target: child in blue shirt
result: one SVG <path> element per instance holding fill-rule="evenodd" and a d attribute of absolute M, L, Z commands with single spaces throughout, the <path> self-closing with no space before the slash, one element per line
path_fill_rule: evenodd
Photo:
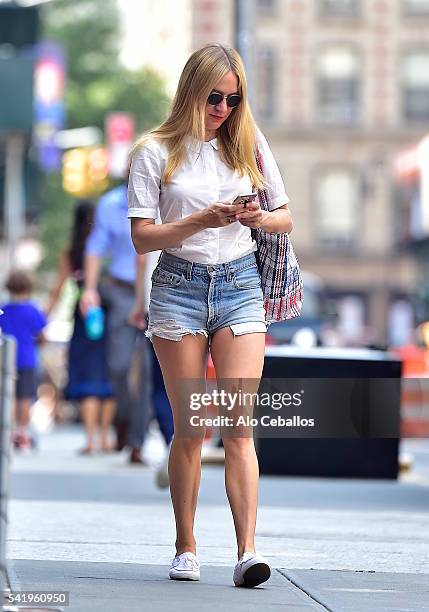
<path fill-rule="evenodd" d="M 10 301 L 0 307 L 3 313 L 0 317 L 0 327 L 5 335 L 9 335 L 15 337 L 17 348 L 17 368 L 16 397 L 14 421 L 15 429 L 13 440 L 16 448 L 24 448 L 32 445 L 27 431 L 30 418 L 30 408 L 36 394 L 36 374 L 37 360 L 36 343 L 43 338 L 41 332 L 47 323 L 45 315 L 30 299 L 33 288 L 31 279 L 27 273 L 18 270 L 12 272 L 7 279 L 6 286 L 10 294 Z"/>

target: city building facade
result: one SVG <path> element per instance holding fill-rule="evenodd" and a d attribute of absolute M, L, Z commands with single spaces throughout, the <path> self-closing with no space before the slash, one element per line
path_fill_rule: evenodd
<path fill-rule="evenodd" d="M 429 0 L 252 0 L 248 0 L 254 23 L 253 70 L 255 85 L 252 106 L 258 122 L 268 138 L 284 177 L 295 222 L 293 239 L 302 267 L 320 279 L 326 312 L 335 313 L 341 342 L 348 344 L 403 344 L 412 340 L 415 321 L 414 300 L 418 278 L 413 254 L 400 246 L 401 216 L 396 204 L 392 165 L 398 152 L 421 138 L 429 129 Z M 193 0 L 192 48 L 214 41 L 235 44 L 235 3 L 231 0 Z"/>

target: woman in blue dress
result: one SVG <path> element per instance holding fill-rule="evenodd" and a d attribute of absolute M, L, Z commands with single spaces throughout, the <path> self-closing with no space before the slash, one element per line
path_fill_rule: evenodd
<path fill-rule="evenodd" d="M 106 358 L 106 339 L 104 334 L 97 340 L 88 338 L 85 329 L 85 322 L 79 309 L 79 298 L 83 283 L 83 266 L 86 241 L 92 227 L 94 215 L 94 206 L 90 201 L 82 200 L 76 205 L 69 247 L 62 252 L 60 257 L 56 281 L 50 295 L 46 311 L 48 316 L 58 300 L 66 279 L 73 278 L 79 290 L 79 295 L 74 308 L 74 327 L 68 350 L 68 381 L 64 393 L 65 399 L 79 401 L 82 418 L 87 438 L 86 445 L 79 453 L 90 454 L 96 449 L 95 442 L 98 426 L 100 437 L 100 450 L 107 453 L 112 449 L 109 437 L 110 428 L 114 416 L 115 406 L 112 387 L 108 377 L 108 370 Z"/>

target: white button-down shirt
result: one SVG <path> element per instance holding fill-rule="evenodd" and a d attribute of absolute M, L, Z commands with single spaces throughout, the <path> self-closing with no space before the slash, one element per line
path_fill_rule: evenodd
<path fill-rule="evenodd" d="M 180 169 L 175 172 L 170 183 L 163 184 L 161 178 L 168 159 L 168 150 L 166 144 L 151 138 L 134 156 L 131 167 L 128 188 L 128 217 L 160 219 L 163 224 L 182 219 L 218 201 L 232 202 L 237 196 L 249 194 L 253 191 L 251 181 L 248 175 L 240 177 L 237 171 L 233 171 L 221 160 L 217 139 L 202 143 L 198 149 L 188 141 L 188 154 Z M 257 249 L 256 244 L 252 239 L 250 228 L 244 226 L 238 221 L 225 227 L 207 228 L 187 238 L 179 247 L 164 249 L 168 252 L 181 258 L 198 263 L 209 264 L 225 263 L 249 254 Z M 265 138 L 258 129 L 258 142 L 264 165 L 264 174 L 271 197 L 271 211 L 289 202 L 280 172 Z"/>

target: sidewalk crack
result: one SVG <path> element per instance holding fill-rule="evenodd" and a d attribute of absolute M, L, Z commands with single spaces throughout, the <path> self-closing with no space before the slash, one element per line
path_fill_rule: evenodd
<path fill-rule="evenodd" d="M 278 568 L 275 568 L 277 572 L 278 572 L 297 588 L 308 596 L 309 598 L 329 612 L 336 612 L 331 608 L 329 607 L 310 592 L 302 585 L 298 583 L 298 582 L 288 575 L 286 571 Z"/>

